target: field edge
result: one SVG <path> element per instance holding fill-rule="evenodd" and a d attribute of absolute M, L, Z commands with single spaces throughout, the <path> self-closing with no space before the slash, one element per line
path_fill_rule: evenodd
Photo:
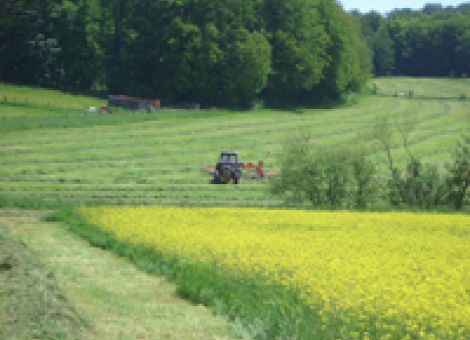
<path fill-rule="evenodd" d="M 157 250 L 145 245 L 135 245 L 118 240 L 112 233 L 103 230 L 98 226 L 91 224 L 78 214 L 75 208 L 69 208 L 56 211 L 46 216 L 44 220 L 48 222 L 63 222 L 69 230 L 75 233 L 87 241 L 93 246 L 101 249 L 110 251 L 118 256 L 126 258 L 139 269 L 147 273 L 155 275 L 162 275 L 177 286 L 177 294 L 195 304 L 202 304 L 206 306 L 215 314 L 226 318 L 237 336 L 244 338 L 269 339 L 292 338 L 293 334 L 297 338 L 329 339 L 333 336 L 341 336 L 340 325 L 335 333 L 330 329 L 326 330 L 321 328 L 320 306 L 309 306 L 302 302 L 298 293 L 284 286 L 269 283 L 259 284 L 265 280 L 256 277 L 250 278 L 235 273 L 219 266 L 212 266 L 189 259 L 184 259 L 173 256 L 166 256 Z"/>

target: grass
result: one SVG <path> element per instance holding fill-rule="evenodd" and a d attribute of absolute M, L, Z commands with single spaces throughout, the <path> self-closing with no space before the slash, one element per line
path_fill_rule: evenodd
<path fill-rule="evenodd" d="M 461 100 L 470 100 L 470 79 L 466 78 L 457 79 L 453 78 L 424 78 L 402 77 L 390 77 L 386 78 L 381 78 L 371 81 L 371 85 L 376 84 L 377 93 L 392 96 L 409 96 L 411 90 L 413 96 L 419 99 L 423 98 L 436 99 L 445 98 Z"/>
<path fill-rule="evenodd" d="M 45 212 L 18 210 L 0 210 L 0 224 L 10 226 L 9 238 L 14 247 L 7 248 L 0 237 L 0 260 L 13 256 L 21 261 L 22 266 L 17 268 L 18 278 L 13 281 L 7 281 L 7 285 L 0 285 L 0 292 L 11 288 L 29 298 L 17 299 L 17 303 L 9 306 L 14 315 L 32 322 L 19 329 L 13 323 L 2 328 L 2 310 L 0 306 L 0 338 L 34 338 L 38 328 L 42 330 L 46 339 L 74 338 L 115 339 L 158 338 L 163 339 L 227 339 L 233 337 L 232 329 L 224 319 L 215 316 L 205 307 L 188 303 L 179 297 L 175 286 L 162 278 L 148 275 L 139 270 L 125 259 L 117 257 L 98 248 L 94 248 L 58 223 L 42 222 Z M 79 333 L 75 332 L 77 325 L 69 322 L 67 309 L 58 310 L 55 306 L 65 304 L 65 301 L 79 313 L 81 319 L 86 320 L 86 332 Z M 50 314 L 59 320 L 50 324 L 41 321 Z M 35 302 L 47 295 L 53 303 L 41 304 Z M 53 280 L 55 289 L 44 289 L 44 284 Z M 20 274 L 27 267 L 32 275 Z M 44 265 L 37 267 L 37 258 L 41 259 Z M 20 295 L 8 295 L 12 301 Z M 4 275 L 0 270 L 0 283 Z M 39 284 L 33 281 L 39 279 Z M 60 295 L 58 300 L 53 298 Z"/>
<path fill-rule="evenodd" d="M 102 105 L 106 102 L 104 99 L 84 96 L 80 95 L 72 95 L 58 91 L 35 87 L 33 87 L 0 83 L 0 101 L 4 102 L 24 104 L 24 105 L 43 106 L 53 109 L 84 109 L 90 106 L 98 106 Z"/>
<path fill-rule="evenodd" d="M 457 141 L 470 128 L 469 103 L 464 101 L 442 101 L 410 100 L 405 98 L 365 97 L 358 104 L 331 109 L 300 109 L 293 111 L 259 110 L 240 112 L 217 110 L 186 111 L 170 110 L 151 113 L 122 112 L 112 115 L 86 114 L 76 108 L 83 103 L 95 103 L 99 99 L 73 96 L 44 90 L 2 85 L 0 89 L 0 99 L 4 96 L 30 98 L 27 103 L 20 104 L 0 103 L 0 205 L 31 204 L 52 207 L 64 204 L 138 204 L 250 206 L 274 207 L 283 204 L 280 200 L 267 194 L 267 180 L 253 180 L 244 175 L 241 185 L 212 186 L 208 184 L 211 177 L 200 169 L 215 163 L 220 150 L 238 150 L 244 162 L 264 160 L 267 172 L 279 172 L 277 157 L 284 142 L 291 137 L 303 133 L 311 135 L 316 147 L 321 148 L 326 145 L 337 146 L 368 143 L 367 134 L 379 117 L 390 115 L 403 119 L 415 116 L 418 123 L 410 141 L 411 150 L 424 160 L 442 165 L 448 160 Z M 458 93 L 469 89 L 468 80 L 438 80 L 420 81 L 420 90 L 434 91 L 438 83 L 444 88 L 451 82 Z M 375 80 L 380 88 L 400 84 L 408 88 L 409 79 L 386 78 Z M 385 169 L 385 159 L 381 153 L 371 155 L 381 169 Z M 406 159 L 405 153 L 397 146 L 392 152 L 401 163 Z M 44 106 L 43 94 L 50 105 Z"/>
<path fill-rule="evenodd" d="M 77 311 L 64 294 L 54 275 L 38 258 L 38 253 L 32 250 L 23 243 L 11 236 L 3 223 L 5 219 L 4 212 L 0 212 L 0 221 L 1 225 L 0 232 L 0 339 L 77 339 L 89 336 L 87 329 L 89 325 L 88 321 Z"/>

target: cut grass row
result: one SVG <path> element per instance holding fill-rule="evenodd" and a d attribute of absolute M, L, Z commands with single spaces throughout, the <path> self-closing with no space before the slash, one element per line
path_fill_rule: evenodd
<path fill-rule="evenodd" d="M 8 229 L 13 226 L 4 224 L 8 220 L 3 211 L 0 211 L 0 339 L 75 339 L 90 337 L 88 330 L 90 323 L 77 311 L 64 294 L 54 275 L 38 258 L 38 254 L 25 245 L 25 243 L 12 236 Z"/>

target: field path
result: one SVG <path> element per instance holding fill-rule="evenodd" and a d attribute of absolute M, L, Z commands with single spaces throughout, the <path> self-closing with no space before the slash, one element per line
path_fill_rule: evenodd
<path fill-rule="evenodd" d="M 176 295 L 175 286 L 161 278 L 148 275 L 138 270 L 126 260 L 116 257 L 109 252 L 90 247 L 88 243 L 72 233 L 59 223 L 47 223 L 39 220 L 46 212 L 5 209 L 0 209 L 0 228 L 7 228 L 11 234 L 24 242 L 36 254 L 49 271 L 53 271 L 61 289 L 82 316 L 89 321 L 92 327 L 93 338 L 106 339 L 226 339 L 230 337 L 230 329 L 223 319 L 213 316 L 205 307 L 192 305 Z"/>

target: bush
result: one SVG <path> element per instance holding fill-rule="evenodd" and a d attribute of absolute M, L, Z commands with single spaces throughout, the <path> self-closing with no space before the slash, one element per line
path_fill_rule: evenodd
<path fill-rule="evenodd" d="M 439 173 L 438 168 L 434 165 L 429 164 L 423 165 L 416 157 L 411 157 L 405 169 L 401 170 L 395 167 L 392 169 L 390 178 L 388 182 L 389 201 L 392 206 L 401 206 L 416 207 L 424 209 L 431 209 L 446 204 L 457 210 L 462 210 L 465 204 L 467 194 L 467 190 L 470 183 L 470 137 L 466 137 L 459 143 L 455 152 L 452 164 L 447 166 L 447 171 L 443 176 Z"/>
<path fill-rule="evenodd" d="M 424 166 L 418 159 L 411 158 L 406 167 L 405 171 L 401 172 L 397 168 L 393 173 L 392 178 L 389 182 L 390 198 L 390 203 L 395 206 L 402 204 L 411 207 L 417 207 L 427 209 L 436 207 L 443 202 L 445 195 L 445 187 L 444 182 L 436 167 L 428 164 Z"/>
<path fill-rule="evenodd" d="M 470 138 L 468 135 L 459 143 L 455 152 L 453 163 L 447 167 L 448 171 L 446 181 L 448 194 L 447 199 L 447 203 L 455 209 L 460 210 L 464 207 L 468 187 L 470 183 Z"/>
<path fill-rule="evenodd" d="M 355 189 L 354 202 L 356 208 L 366 208 L 373 199 L 376 189 L 374 185 L 374 178 L 376 171 L 376 169 L 373 163 L 367 159 L 365 151 L 357 151 L 353 156 L 352 165 L 353 173 L 355 184 Z"/>
<path fill-rule="evenodd" d="M 311 147 L 309 137 L 301 137 L 287 144 L 281 156 L 281 174 L 271 182 L 271 192 L 283 198 L 286 205 L 298 205 L 307 202 L 316 207 L 341 208 L 366 208 L 374 193 L 372 186 L 376 168 L 370 162 L 363 151 L 355 151 L 344 149 L 331 148 L 326 151 L 323 147 L 321 153 Z"/>
<path fill-rule="evenodd" d="M 412 155 L 405 142 L 405 146 L 410 157 L 408 163 L 403 167 L 396 166 L 390 152 L 391 144 L 385 144 L 384 152 L 389 156 L 389 177 L 383 181 L 384 186 L 379 187 L 375 167 L 364 150 L 354 150 L 346 148 L 328 148 L 322 147 L 320 151 L 315 149 L 311 143 L 309 138 L 304 136 L 287 143 L 281 155 L 281 171 L 280 176 L 272 180 L 270 188 L 272 194 L 282 197 L 287 206 L 300 206 L 307 204 L 320 208 L 352 208 L 365 209 L 375 203 L 378 197 L 382 197 L 393 207 L 398 207 L 426 209 L 433 209 L 448 205 L 457 210 L 462 210 L 464 206 L 470 181 L 470 137 L 463 139 L 459 144 L 452 164 L 447 166 L 447 172 L 443 174 L 434 164 L 424 164 Z"/>

